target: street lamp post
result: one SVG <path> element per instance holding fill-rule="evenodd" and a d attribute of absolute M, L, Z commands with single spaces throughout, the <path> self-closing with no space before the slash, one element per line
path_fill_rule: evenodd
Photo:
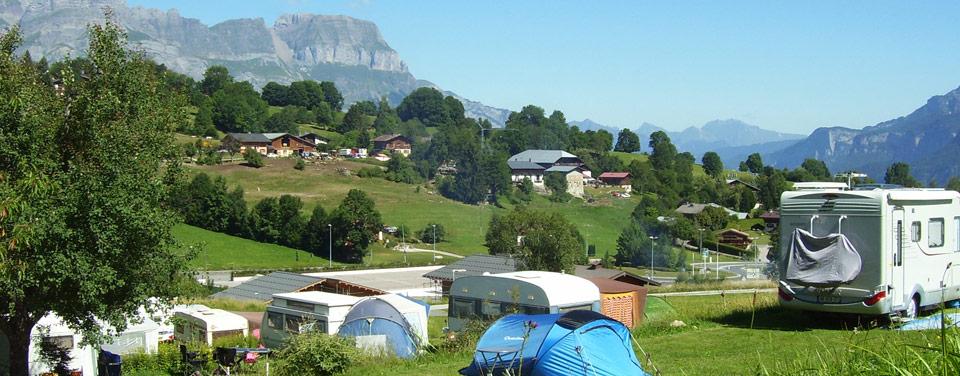
<path fill-rule="evenodd" d="M 436 256 L 436 224 L 432 224 L 432 235 L 433 233 L 432 239 L 434 255 Z"/>
<path fill-rule="evenodd" d="M 332 224 L 328 224 L 328 228 L 329 232 L 328 237 L 328 250 L 329 264 L 329 268 L 332 268 Z"/>
<path fill-rule="evenodd" d="M 703 256 L 703 250 L 702 243 L 703 233 L 705 230 L 705 228 L 699 228 L 699 236 L 698 253 L 700 253 L 702 258 Z M 704 269 L 706 268 L 706 264 L 704 263 Z M 693 268 L 695 273 L 696 268 Z M 706 260 L 703 261 L 705 262 Z"/>
<path fill-rule="evenodd" d="M 653 277 L 653 268 L 654 262 L 653 264 L 654 256 L 654 249 L 655 241 L 659 238 L 655 236 L 648 236 L 651 240 L 650 257 L 650 268 L 649 277 L 652 281 Z"/>
<path fill-rule="evenodd" d="M 402 241 L 401 248 L 403 255 L 404 264 L 407 264 L 407 250 L 406 246 L 405 241 L 404 225 L 401 225 L 401 237 Z"/>

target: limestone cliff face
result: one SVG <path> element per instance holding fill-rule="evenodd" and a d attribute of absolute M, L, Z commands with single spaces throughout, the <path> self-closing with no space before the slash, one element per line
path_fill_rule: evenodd
<path fill-rule="evenodd" d="M 279 17 L 273 27 L 275 33 L 292 53 L 292 62 L 303 65 L 311 65 L 328 63 L 367 67 L 374 70 L 401 72 L 407 72 L 407 67 L 396 52 L 386 43 L 375 24 L 368 21 L 359 20 L 344 16 L 331 16 L 304 14 L 292 14 Z"/>
<path fill-rule="evenodd" d="M 20 25 L 23 38 L 22 48 L 36 58 L 45 57 L 51 62 L 70 56 L 82 56 L 87 46 L 86 28 L 88 24 L 103 22 L 104 9 L 111 9 L 115 20 L 126 29 L 130 45 L 171 69 L 199 79 L 210 65 L 224 65 L 237 79 L 251 82 L 257 88 L 271 81 L 283 83 L 306 79 L 335 82 L 348 102 L 386 97 L 396 105 L 407 93 L 427 84 L 413 77 L 397 52 L 388 45 L 374 23 L 345 16 L 296 14 L 280 16 L 272 26 L 267 26 L 262 19 L 246 19 L 228 20 L 212 26 L 205 25 L 198 20 L 181 16 L 176 10 L 163 10 L 127 6 L 124 0 L 0 0 L 0 29 L 16 24 Z M 499 125 L 503 125 L 504 110 L 494 109 L 475 102 L 467 102 L 468 116 L 487 118 Z"/>

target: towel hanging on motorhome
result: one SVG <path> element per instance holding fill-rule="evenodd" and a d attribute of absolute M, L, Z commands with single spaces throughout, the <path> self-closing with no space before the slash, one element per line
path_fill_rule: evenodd
<path fill-rule="evenodd" d="M 793 231 L 786 269 L 785 279 L 792 282 L 809 285 L 833 285 L 849 282 L 856 278 L 861 269 L 861 257 L 846 236 L 842 234 L 831 234 L 820 238 L 802 229 L 797 228 Z"/>

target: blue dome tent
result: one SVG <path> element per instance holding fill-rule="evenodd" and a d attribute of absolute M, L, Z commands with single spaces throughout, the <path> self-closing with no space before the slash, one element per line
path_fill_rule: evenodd
<path fill-rule="evenodd" d="M 648 375 L 642 369 L 632 347 L 632 338 L 628 329 L 620 322 L 593 311 L 578 310 L 560 314 L 522 315 L 518 314 L 504 317 L 495 322 L 480 339 L 472 363 L 459 371 L 461 375 L 470 376 L 503 375 L 507 373 L 534 376 L 587 375 L 605 376 Z"/>
<path fill-rule="evenodd" d="M 421 305 L 397 295 L 381 295 L 363 300 L 354 305 L 347 314 L 343 324 L 339 327 L 338 335 L 342 337 L 352 337 L 356 339 L 358 346 L 369 352 L 384 353 L 392 354 L 402 358 L 410 358 L 418 354 L 422 345 L 427 344 L 426 323 L 426 309 Z"/>

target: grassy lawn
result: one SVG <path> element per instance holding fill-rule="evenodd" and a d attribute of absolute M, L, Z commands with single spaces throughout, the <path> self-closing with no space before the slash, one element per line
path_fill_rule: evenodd
<path fill-rule="evenodd" d="M 305 203 L 304 213 L 309 213 L 315 205 L 321 205 L 330 212 L 336 207 L 350 189 L 359 188 L 371 196 L 387 225 L 405 224 L 413 231 L 419 231 L 431 222 L 442 223 L 447 231 L 447 240 L 438 244 L 436 249 L 465 255 L 485 253 L 484 237 L 493 213 L 504 213 L 512 207 L 500 208 L 490 205 L 468 205 L 442 197 L 429 186 L 396 183 L 377 178 L 362 178 L 337 174 L 337 168 L 345 168 L 354 172 L 367 165 L 348 161 L 329 162 L 322 164 L 308 164 L 304 171 L 293 170 L 293 160 L 279 159 L 266 159 L 266 167 L 255 169 L 240 165 L 190 166 L 194 170 L 225 176 L 229 186 L 240 185 L 244 189 L 249 207 L 265 197 L 289 194 L 299 196 Z M 636 204 L 636 198 L 625 199 L 617 198 L 601 192 L 593 202 L 575 199 L 567 203 L 554 203 L 541 196 L 535 197 L 532 206 L 543 210 L 560 213 L 577 226 L 588 243 L 597 245 L 598 257 L 606 253 L 616 254 L 616 240 L 620 232 L 628 223 L 630 214 Z"/>
<path fill-rule="evenodd" d="M 645 323 L 633 331 L 638 343 L 664 375 L 727 375 L 756 374 L 764 369 L 772 373 L 801 374 L 802 364 L 816 363 L 821 358 L 828 362 L 835 359 L 837 354 L 846 353 L 852 345 L 878 352 L 881 348 L 906 348 L 910 345 L 924 345 L 935 340 L 936 333 L 901 332 L 884 329 L 853 329 L 858 323 L 834 317 L 782 310 L 777 306 L 775 294 L 761 294 L 757 296 L 753 329 L 750 325 L 754 297 L 751 293 L 725 296 L 651 298 L 648 302 Z M 469 364 L 473 353 L 465 351 L 453 353 L 441 352 L 428 354 L 412 361 L 388 360 L 368 360 L 348 370 L 347 375 L 426 375 L 455 374 L 457 370 Z M 686 325 L 678 328 L 669 325 L 675 320 L 682 320 Z M 434 323 L 444 318 L 431 318 L 431 329 L 443 325 Z M 652 370 L 643 361 L 642 353 L 637 353 L 647 372 Z M 431 343 L 440 343 L 437 339 L 431 338 Z"/>
<path fill-rule="evenodd" d="M 278 245 L 258 242 L 211 231 L 188 225 L 181 224 L 174 227 L 173 232 L 175 238 L 185 245 L 201 245 L 197 255 L 191 265 L 202 270 L 251 270 L 296 269 L 325 267 L 330 263 L 323 255 L 317 256 L 304 251 Z M 404 254 L 379 244 L 373 244 L 368 249 L 368 254 L 363 265 L 344 264 L 334 261 L 334 268 L 345 267 L 423 265 L 448 263 L 454 261 L 450 258 L 434 259 L 430 253 L 408 253 L 404 264 Z"/>

